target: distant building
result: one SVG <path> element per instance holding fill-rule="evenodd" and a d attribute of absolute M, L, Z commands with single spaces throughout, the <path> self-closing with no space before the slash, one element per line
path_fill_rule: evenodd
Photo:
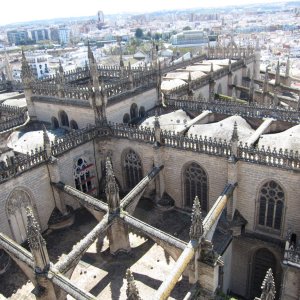
<path fill-rule="evenodd" d="M 68 44 L 70 40 L 70 29 L 64 28 L 59 28 L 58 30 L 59 42 L 62 44 Z"/>
<path fill-rule="evenodd" d="M 99 30 L 103 28 L 104 24 L 104 15 L 103 11 L 98 11 L 97 16 L 98 20 L 97 21 L 97 27 Z"/>
<path fill-rule="evenodd" d="M 31 53 L 33 54 L 28 54 L 27 59 L 28 62 L 31 68 L 34 75 L 39 79 L 44 78 L 49 76 L 49 69 L 48 56 L 44 54 L 36 54 Z"/>
<path fill-rule="evenodd" d="M 57 28 L 50 28 L 50 38 L 52 41 L 56 41 L 59 42 L 59 29 Z"/>
<path fill-rule="evenodd" d="M 29 39 L 28 32 L 24 30 L 12 30 L 7 32 L 7 36 L 9 44 L 11 45 L 15 44 L 16 45 L 23 45 L 28 43 Z"/>
<path fill-rule="evenodd" d="M 38 41 L 49 40 L 49 34 L 47 29 L 34 29 L 36 30 L 31 30 L 31 34 L 32 40 L 36 42 Z"/>
<path fill-rule="evenodd" d="M 187 30 L 172 36 L 169 41 L 173 44 L 171 45 L 180 46 L 194 46 L 208 42 L 208 37 L 206 33 L 202 31 L 198 30 Z"/>

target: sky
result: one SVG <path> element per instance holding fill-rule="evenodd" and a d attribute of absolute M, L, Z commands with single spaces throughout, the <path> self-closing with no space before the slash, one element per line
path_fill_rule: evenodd
<path fill-rule="evenodd" d="M 97 11 L 102 10 L 106 14 L 129 12 L 148 12 L 169 9 L 181 9 L 199 7 L 218 7 L 226 5 L 232 5 L 254 3 L 267 3 L 278 2 L 278 0 L 209 0 L 190 0 L 186 1 L 182 0 L 82 0 L 51 0 L 47 1 L 43 0 L 11 0 L 7 1 L 1 0 L 0 13 L 0 25 L 19 22 L 66 17 L 91 16 L 96 15 Z"/>

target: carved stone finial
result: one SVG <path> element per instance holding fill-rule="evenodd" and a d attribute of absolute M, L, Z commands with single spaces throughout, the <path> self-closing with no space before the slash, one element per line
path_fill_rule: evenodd
<path fill-rule="evenodd" d="M 59 74 L 62 75 L 64 74 L 64 72 L 61 62 L 61 60 L 59 60 Z"/>
<path fill-rule="evenodd" d="M 262 293 L 260 299 L 263 300 L 273 300 L 275 299 L 275 295 L 276 293 L 274 280 L 273 275 L 271 267 L 267 272 L 261 287 L 262 291 Z"/>
<path fill-rule="evenodd" d="M 211 66 L 210 73 L 213 73 L 214 72 L 213 63 L 211 63 Z"/>
<path fill-rule="evenodd" d="M 230 73 L 232 70 L 232 63 L 231 58 L 229 58 L 229 62 L 228 67 Z"/>
<path fill-rule="evenodd" d="M 156 128 L 160 128 L 160 124 L 159 119 L 158 112 L 159 111 L 155 110 L 155 114 L 154 127 Z"/>
<path fill-rule="evenodd" d="M 139 297 L 139 292 L 136 286 L 136 284 L 134 278 L 130 269 L 127 269 L 126 273 L 127 287 L 126 291 L 127 299 L 128 300 L 141 300 L 140 295 Z"/>
<path fill-rule="evenodd" d="M 116 182 L 111 162 L 109 157 L 107 157 L 106 162 L 106 186 L 105 191 L 109 208 L 109 212 L 113 212 L 117 209 L 119 208 L 120 203 L 119 194 L 119 190 L 117 182 Z"/>
<path fill-rule="evenodd" d="M 198 241 L 202 235 L 203 233 L 203 223 L 201 209 L 200 202 L 198 196 L 196 196 L 194 200 L 192 215 L 191 221 L 192 223 L 190 229 L 189 235 L 191 240 L 195 240 Z"/>
<path fill-rule="evenodd" d="M 189 84 L 192 80 L 191 76 L 191 72 L 189 70 L 188 79 Z"/>
<path fill-rule="evenodd" d="M 22 48 L 22 60 L 21 73 L 22 81 L 26 84 L 31 83 L 29 82 L 33 81 L 33 76 L 32 71 L 25 56 L 24 50 Z"/>
<path fill-rule="evenodd" d="M 43 143 L 45 148 L 46 146 L 50 145 L 50 140 L 48 135 L 47 130 L 44 124 L 43 127 Z"/>
<path fill-rule="evenodd" d="M 91 62 L 94 63 L 95 61 L 95 59 L 92 51 L 90 45 L 89 40 L 88 43 L 88 59 L 90 64 Z"/>
<path fill-rule="evenodd" d="M 37 250 L 41 247 L 46 245 L 46 243 L 41 234 L 39 225 L 36 220 L 33 213 L 32 209 L 28 206 L 26 209 L 27 219 L 27 237 L 29 245 L 31 249 Z"/>
<path fill-rule="evenodd" d="M 236 90 L 235 86 L 233 86 L 232 91 L 232 100 L 235 101 L 236 101 L 237 97 L 236 92 Z"/>
<path fill-rule="evenodd" d="M 234 123 L 234 128 L 232 134 L 231 141 L 233 142 L 237 142 L 239 140 L 238 133 L 238 128 L 236 120 Z"/>

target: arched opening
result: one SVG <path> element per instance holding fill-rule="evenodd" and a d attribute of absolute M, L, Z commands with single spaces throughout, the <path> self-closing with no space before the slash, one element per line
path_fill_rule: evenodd
<path fill-rule="evenodd" d="M 52 117 L 51 120 L 52 128 L 55 129 L 59 128 L 59 123 L 56 117 Z"/>
<path fill-rule="evenodd" d="M 27 192 L 22 189 L 16 188 L 11 193 L 6 203 L 6 209 L 8 220 L 13 237 L 15 241 L 19 243 L 23 243 L 27 238 L 27 220 L 26 207 L 32 207 L 32 204 L 30 196 Z"/>
<path fill-rule="evenodd" d="M 144 106 L 141 106 L 139 110 L 139 117 L 141 117 L 141 118 L 145 117 L 145 113 L 146 115 Z"/>
<path fill-rule="evenodd" d="M 123 119 L 123 123 L 128 124 L 130 120 L 130 117 L 128 113 L 126 113 L 125 115 L 124 113 Z"/>
<path fill-rule="evenodd" d="M 70 122 L 70 128 L 76 130 L 78 129 L 78 125 L 76 121 L 72 120 Z"/>
<path fill-rule="evenodd" d="M 222 86 L 220 82 L 217 89 L 217 94 L 222 94 Z"/>
<path fill-rule="evenodd" d="M 137 118 L 138 116 L 138 107 L 136 103 L 133 103 L 130 108 L 130 115 L 131 119 Z"/>
<path fill-rule="evenodd" d="M 281 186 L 275 181 L 272 180 L 267 182 L 261 187 L 258 198 L 258 224 L 259 228 L 271 230 L 272 229 L 279 234 L 282 226 L 283 213 L 284 209 L 284 196 L 285 198 L 284 192 Z"/>
<path fill-rule="evenodd" d="M 183 175 L 184 188 L 185 204 L 186 207 L 192 208 L 195 197 L 197 196 L 201 202 L 201 207 L 202 211 L 207 212 L 208 210 L 208 179 L 206 173 L 201 166 L 193 162 L 187 166 L 184 170 Z"/>
<path fill-rule="evenodd" d="M 125 190 L 129 190 L 135 187 L 143 177 L 142 170 L 142 165 L 141 160 L 138 154 L 131 149 L 130 150 L 126 152 L 123 159 L 123 163 L 125 174 Z"/>
<path fill-rule="evenodd" d="M 293 246 L 295 248 L 297 245 L 297 235 L 294 233 L 292 233 L 290 239 L 290 246 Z"/>
<path fill-rule="evenodd" d="M 60 110 L 59 115 L 61 126 L 69 127 L 69 121 L 68 116 L 65 111 L 61 111 Z"/>
<path fill-rule="evenodd" d="M 260 297 L 261 293 L 261 286 L 266 274 L 268 269 L 271 268 L 273 273 L 276 289 L 276 299 L 278 299 L 280 294 L 280 269 L 278 270 L 279 267 L 276 261 L 276 258 L 272 252 L 265 248 L 261 248 L 255 252 L 253 257 L 252 268 L 251 280 L 250 293 L 250 298 L 253 299 L 256 297 Z"/>
<path fill-rule="evenodd" d="M 94 183 L 95 176 L 94 175 L 94 165 L 92 164 L 87 163 L 86 159 L 80 158 L 75 161 L 74 168 L 74 172 L 75 188 L 83 192 L 94 195 L 96 194 L 96 189 Z"/>

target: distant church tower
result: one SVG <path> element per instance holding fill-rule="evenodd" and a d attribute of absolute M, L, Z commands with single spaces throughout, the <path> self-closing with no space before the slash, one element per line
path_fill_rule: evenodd
<path fill-rule="evenodd" d="M 98 20 L 97 18 L 97 27 L 100 31 L 103 27 L 104 23 L 104 15 L 103 11 L 98 11 L 97 16 Z"/>

